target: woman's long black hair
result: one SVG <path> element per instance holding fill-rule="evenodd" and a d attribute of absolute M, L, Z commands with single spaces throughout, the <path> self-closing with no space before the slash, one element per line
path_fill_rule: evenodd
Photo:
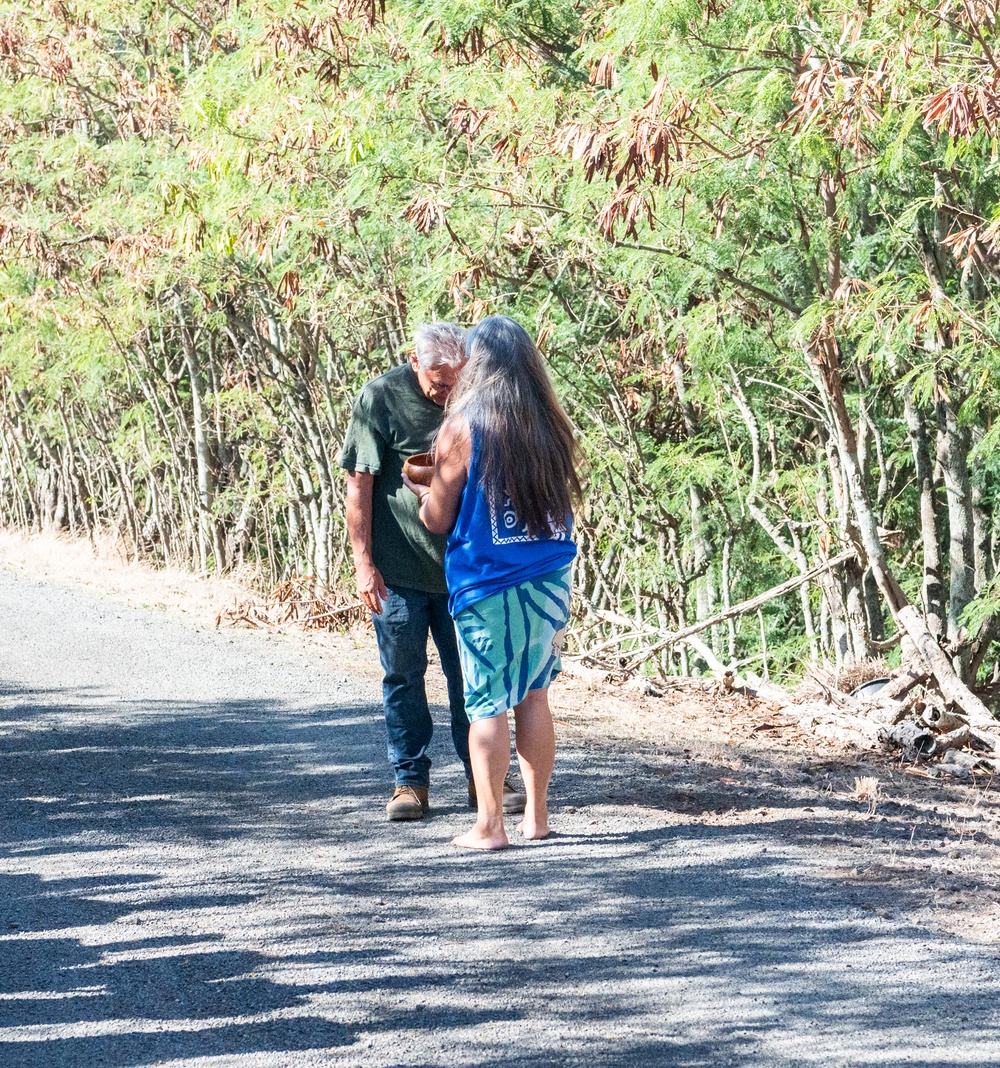
<path fill-rule="evenodd" d="M 576 469 L 579 452 L 570 423 L 556 397 L 537 348 L 524 328 L 511 317 L 496 315 L 485 318 L 469 333 L 467 345 L 469 360 L 448 403 L 448 413 L 465 415 L 477 444 L 481 479 L 488 501 L 499 510 L 506 497 L 530 536 L 545 535 L 561 527 L 582 492 Z"/>

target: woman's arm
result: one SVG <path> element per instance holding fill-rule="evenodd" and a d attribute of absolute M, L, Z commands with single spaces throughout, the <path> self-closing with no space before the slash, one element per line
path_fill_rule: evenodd
<path fill-rule="evenodd" d="M 445 534 L 451 530 L 457 518 L 463 490 L 467 481 L 471 452 L 468 423 L 464 416 L 459 415 L 448 419 L 441 428 L 435 446 L 436 463 L 430 488 L 418 486 L 405 479 L 407 486 L 417 494 L 420 500 L 419 516 L 426 528 L 432 533 Z"/>

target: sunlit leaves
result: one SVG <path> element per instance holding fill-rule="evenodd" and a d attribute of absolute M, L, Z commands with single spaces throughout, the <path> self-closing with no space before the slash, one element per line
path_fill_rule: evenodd
<path fill-rule="evenodd" d="M 826 429 L 807 354 L 818 330 L 835 331 L 850 405 L 874 407 L 895 435 L 892 408 L 905 381 L 925 407 L 945 388 L 977 390 L 991 419 L 999 263 L 995 77 L 990 58 L 996 11 L 987 1 L 935 6 L 841 0 L 812 11 L 791 0 L 628 0 L 596 7 L 567 0 L 272 0 L 266 5 L 213 0 L 32 4 L 0 3 L 0 264 L 2 364 L 19 383 L 46 379 L 38 395 L 121 389 L 124 429 L 116 444 L 153 472 L 168 431 L 154 419 L 156 398 L 184 398 L 169 315 L 179 295 L 192 329 L 218 362 L 216 419 L 244 451 L 253 478 L 292 488 L 303 472 L 284 469 L 298 408 L 276 398 L 277 382 L 340 428 L 351 389 L 404 351 L 416 321 L 442 316 L 470 322 L 493 310 L 515 314 L 535 332 L 595 466 L 595 514 L 626 497 L 642 584 L 660 589 L 690 562 L 689 490 L 703 486 L 709 527 L 780 561 L 744 507 L 754 473 L 753 432 L 735 398 L 738 385 L 772 463 L 771 520 L 811 550 L 825 483 Z M 150 398 L 134 396 L 136 372 L 151 351 L 166 362 Z M 604 529 L 594 542 L 628 556 L 624 533 Z M 677 559 L 653 552 L 669 529 Z"/>

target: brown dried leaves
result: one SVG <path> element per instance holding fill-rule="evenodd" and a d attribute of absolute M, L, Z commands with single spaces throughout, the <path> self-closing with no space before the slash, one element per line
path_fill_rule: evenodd
<path fill-rule="evenodd" d="M 789 114 L 785 124 L 798 133 L 819 122 L 834 142 L 861 155 L 866 154 L 873 148 L 864 133 L 877 127 L 882 117 L 881 108 L 886 98 L 887 62 L 885 56 L 873 71 L 857 75 L 842 61 L 835 59 L 814 60 L 808 52 L 802 62 L 808 66 L 798 78 L 793 94 L 796 105 Z"/>
<path fill-rule="evenodd" d="M 592 65 L 589 81 L 591 85 L 599 85 L 609 89 L 618 85 L 619 81 L 615 63 L 615 57 L 613 53 L 605 53 L 598 62 Z"/>
<path fill-rule="evenodd" d="M 448 116 L 448 125 L 459 135 L 464 136 L 468 150 L 471 154 L 475 142 L 481 130 L 493 112 L 492 108 L 479 109 L 472 107 L 465 99 L 460 99 L 451 106 Z"/>
<path fill-rule="evenodd" d="M 645 219 L 651 229 L 655 228 L 654 202 L 651 192 L 638 188 L 634 183 L 616 191 L 610 200 L 597 215 L 597 225 L 607 239 L 614 239 L 618 225 L 624 225 L 624 236 L 638 239 L 638 223 Z"/>
<path fill-rule="evenodd" d="M 446 224 L 446 212 L 451 205 L 432 195 L 416 197 L 407 208 L 405 216 L 421 234 L 427 235 L 437 228 L 443 228 Z"/>
<path fill-rule="evenodd" d="M 553 141 L 553 150 L 583 164 L 585 178 L 589 182 L 599 175 L 614 179 L 619 186 L 649 179 L 659 185 L 668 183 L 672 164 L 683 159 L 687 135 L 694 121 L 695 104 L 686 100 L 681 93 L 676 94 L 666 115 L 661 117 L 667 87 L 666 78 L 661 78 L 647 103 L 627 118 L 591 123 L 569 122 L 560 127 Z"/>
<path fill-rule="evenodd" d="M 994 269 L 1000 260 L 1000 219 L 989 225 L 978 223 L 967 225 L 951 233 L 941 242 L 951 253 L 961 268 L 965 269 L 973 265 L 981 268 Z"/>
<path fill-rule="evenodd" d="M 644 218 L 652 229 L 654 222 L 654 199 L 649 186 L 669 185 L 673 167 L 684 159 L 696 120 L 696 102 L 689 101 L 679 92 L 674 93 L 664 115 L 668 88 L 666 77 L 659 79 L 646 105 L 626 117 L 607 122 L 569 122 L 560 127 L 552 143 L 554 151 L 582 164 L 584 177 L 588 183 L 599 177 L 613 179 L 619 188 L 598 214 L 598 225 L 606 237 L 613 238 L 618 227 L 624 225 L 626 236 L 638 237 L 637 224 Z M 595 73 L 606 81 L 613 77 L 612 69 L 606 64 L 603 71 Z"/>
<path fill-rule="evenodd" d="M 24 38 L 16 23 L 11 20 L 4 20 L 0 25 L 0 61 L 19 70 L 19 53 L 24 43 Z"/>
<path fill-rule="evenodd" d="M 971 137 L 981 129 L 990 137 L 996 136 L 1000 114 L 1000 96 L 997 91 L 999 75 L 994 75 L 989 82 L 976 85 L 965 83 L 953 84 L 931 97 L 924 106 L 924 127 L 954 137 Z"/>

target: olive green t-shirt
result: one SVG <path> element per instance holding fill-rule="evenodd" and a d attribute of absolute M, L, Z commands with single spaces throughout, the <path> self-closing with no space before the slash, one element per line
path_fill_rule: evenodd
<path fill-rule="evenodd" d="M 408 363 L 388 371 L 365 385 L 355 399 L 340 458 L 340 467 L 350 472 L 374 474 L 372 513 L 372 557 L 387 586 L 398 586 L 435 594 L 447 592 L 443 568 L 446 536 L 430 534 L 418 518 L 418 498 L 402 483 L 402 465 L 409 456 L 429 451 L 444 416 L 444 408 L 429 400 L 421 390 L 412 367 Z"/>

